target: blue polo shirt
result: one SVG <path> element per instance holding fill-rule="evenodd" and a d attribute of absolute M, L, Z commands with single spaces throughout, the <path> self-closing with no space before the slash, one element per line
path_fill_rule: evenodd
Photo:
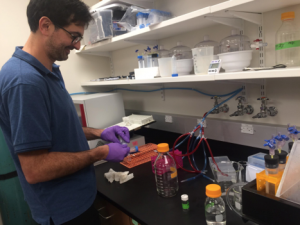
<path fill-rule="evenodd" d="M 87 141 L 79 121 L 77 113 L 72 100 L 65 88 L 63 79 L 58 66 L 54 64 L 52 72 L 45 68 L 36 58 L 17 47 L 12 57 L 2 68 L 0 72 L 0 125 L 16 167 L 25 198 L 30 207 L 34 219 L 40 224 L 45 225 L 50 225 L 50 217 L 56 225 L 72 220 L 84 212 L 92 205 L 96 195 L 96 182 L 93 164 L 73 174 L 57 179 L 46 182 L 34 184 L 29 184 L 26 180 L 20 165 L 18 153 L 47 149 L 51 152 L 77 152 L 89 150 Z"/>

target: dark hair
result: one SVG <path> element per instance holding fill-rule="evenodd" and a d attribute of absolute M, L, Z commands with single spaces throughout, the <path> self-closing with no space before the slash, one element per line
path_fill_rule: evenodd
<path fill-rule="evenodd" d="M 77 23 L 81 24 L 86 27 L 87 27 L 92 18 L 88 7 L 85 3 L 80 0 L 30 0 L 29 4 L 27 8 L 27 16 L 29 25 L 32 32 L 36 32 L 38 30 L 40 18 L 44 16 L 48 17 L 53 23 L 54 25 L 62 27 L 68 26 L 72 23 Z"/>

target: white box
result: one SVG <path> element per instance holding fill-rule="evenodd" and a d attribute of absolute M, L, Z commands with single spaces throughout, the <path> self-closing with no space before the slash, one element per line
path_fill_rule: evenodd
<path fill-rule="evenodd" d="M 154 79 L 154 77 L 159 76 L 160 76 L 159 69 L 158 67 L 152 67 L 150 68 L 146 68 L 134 69 L 135 74 L 135 78 L 136 80 L 149 79 Z"/>

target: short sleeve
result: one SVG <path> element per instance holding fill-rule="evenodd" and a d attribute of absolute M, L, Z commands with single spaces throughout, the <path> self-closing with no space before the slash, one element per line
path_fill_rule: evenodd
<path fill-rule="evenodd" d="M 49 98 L 46 92 L 35 86 L 26 84 L 20 84 L 10 89 L 2 96 L 9 115 L 11 133 L 11 137 L 15 152 L 18 153 L 35 150 L 47 149 L 51 148 L 51 142 L 52 138 L 51 131 L 51 111 L 49 107 Z"/>

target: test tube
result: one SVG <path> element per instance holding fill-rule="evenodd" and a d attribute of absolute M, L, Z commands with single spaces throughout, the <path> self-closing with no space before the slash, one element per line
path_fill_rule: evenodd
<path fill-rule="evenodd" d="M 272 156 L 270 155 L 266 155 L 264 156 L 265 162 L 265 174 L 267 175 L 266 182 L 266 193 L 269 194 L 275 195 L 275 184 L 268 182 L 268 176 L 275 176 L 278 174 L 279 160 L 279 156 L 277 155 Z"/>
<path fill-rule="evenodd" d="M 277 149 L 275 152 L 275 155 L 278 155 L 279 159 L 279 166 L 278 168 L 279 172 L 283 172 L 285 168 L 286 164 L 287 152 L 282 150 L 281 151 L 280 153 Z"/>
<path fill-rule="evenodd" d="M 141 56 L 137 56 L 138 62 L 138 64 L 139 68 L 145 68 L 145 65 L 143 56 L 139 55 Z"/>
<path fill-rule="evenodd" d="M 178 77 L 177 68 L 176 57 L 174 54 L 172 57 L 172 77 Z"/>

